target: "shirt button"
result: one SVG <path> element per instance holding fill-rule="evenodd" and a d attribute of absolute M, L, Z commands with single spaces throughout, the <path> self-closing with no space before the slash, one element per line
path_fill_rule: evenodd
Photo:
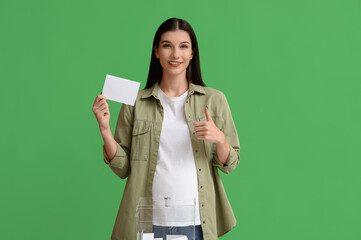
<path fill-rule="evenodd" d="M 195 151 L 196 152 L 198 152 L 197 148 Z"/>
<path fill-rule="evenodd" d="M 200 205 L 203 207 L 204 207 L 204 204 Z"/>
<path fill-rule="evenodd" d="M 201 190 L 203 187 L 204 186 L 200 186 Z"/>
<path fill-rule="evenodd" d="M 190 116 L 189 114 L 188 118 L 192 117 Z"/>
<path fill-rule="evenodd" d="M 193 132 L 193 135 L 195 135 L 195 132 Z"/>
<path fill-rule="evenodd" d="M 207 222 L 203 221 L 203 225 L 204 224 Z"/>
<path fill-rule="evenodd" d="M 201 168 L 199 168 L 199 171 L 201 171 Z"/>

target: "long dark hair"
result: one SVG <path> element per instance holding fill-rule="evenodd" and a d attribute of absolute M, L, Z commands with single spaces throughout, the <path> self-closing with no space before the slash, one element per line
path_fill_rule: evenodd
<path fill-rule="evenodd" d="M 153 42 L 152 50 L 151 59 L 147 81 L 145 88 L 149 88 L 153 86 L 156 82 L 161 80 L 162 76 L 162 66 L 161 66 L 158 58 L 156 57 L 154 48 L 156 45 L 158 49 L 161 36 L 164 32 L 169 31 L 184 30 L 189 34 L 193 51 L 193 56 L 187 68 L 186 73 L 186 77 L 187 81 L 193 83 L 197 85 L 206 86 L 203 81 L 201 75 L 199 53 L 197 39 L 192 27 L 188 22 L 182 19 L 176 18 L 170 18 L 163 22 L 159 27 L 156 32 Z"/>

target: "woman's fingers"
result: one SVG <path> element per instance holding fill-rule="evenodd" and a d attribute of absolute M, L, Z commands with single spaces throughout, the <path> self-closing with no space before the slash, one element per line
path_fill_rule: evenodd
<path fill-rule="evenodd" d="M 94 111 L 96 111 L 101 108 L 105 107 L 109 107 L 108 106 L 107 102 L 103 101 L 100 101 L 102 102 L 98 102 L 100 103 L 98 104 L 93 107 Z"/>
<path fill-rule="evenodd" d="M 103 95 L 97 95 L 95 99 L 94 103 L 98 102 L 100 100 L 105 99 L 107 98 Z"/>
<path fill-rule="evenodd" d="M 97 98 L 94 103 L 93 108 L 94 113 L 96 110 L 97 112 L 97 108 L 98 109 L 104 105 L 108 106 L 107 105 L 109 104 L 107 103 L 105 98 L 101 99 L 99 99 Z"/>
<path fill-rule="evenodd" d="M 97 113 L 102 117 L 107 116 L 105 115 L 109 114 L 109 111 L 106 109 L 103 109 Z"/>
<path fill-rule="evenodd" d="M 206 137 L 210 135 L 210 132 L 208 128 L 204 127 L 198 127 L 193 130 L 195 130 L 195 134 L 198 139 L 205 140 Z"/>
<path fill-rule="evenodd" d="M 103 106 L 101 107 L 96 111 L 99 113 L 101 113 L 105 111 L 109 111 L 108 110 L 107 106 Z"/>
<path fill-rule="evenodd" d="M 216 142 L 219 137 L 219 130 L 213 121 L 209 121 L 205 122 L 195 122 L 194 125 L 194 129 L 196 137 L 201 140 L 204 140 L 212 142 Z"/>
<path fill-rule="evenodd" d="M 199 122 L 195 122 L 193 123 L 194 127 L 196 127 L 203 126 L 209 124 L 205 121 L 201 121 Z"/>
<path fill-rule="evenodd" d="M 94 113 L 97 118 L 101 116 L 101 117 L 104 116 L 104 111 L 110 112 L 109 111 L 109 109 L 108 104 L 105 99 L 100 95 L 98 95 L 95 101 L 92 109 Z"/>
<path fill-rule="evenodd" d="M 197 128 L 204 127 L 209 125 L 209 123 L 205 121 L 200 121 L 202 122 L 195 122 L 193 123 L 195 130 Z"/>
<path fill-rule="evenodd" d="M 211 134 L 211 132 L 210 131 L 206 129 L 207 130 L 201 130 L 195 131 L 195 135 L 197 136 L 208 135 L 206 134 Z"/>
<path fill-rule="evenodd" d="M 106 97 L 103 95 L 97 95 L 97 96 L 94 101 L 93 106 L 97 106 L 100 102 L 105 101 L 106 101 Z"/>
<path fill-rule="evenodd" d="M 206 126 L 202 126 L 200 127 L 196 127 L 195 126 L 194 131 L 203 131 L 208 129 L 208 127 Z"/>
<path fill-rule="evenodd" d="M 109 122 L 110 116 L 109 107 L 105 96 L 100 94 L 95 98 L 92 109 L 95 116 L 98 122 L 100 130 L 102 131 L 103 130 L 109 129 Z"/>

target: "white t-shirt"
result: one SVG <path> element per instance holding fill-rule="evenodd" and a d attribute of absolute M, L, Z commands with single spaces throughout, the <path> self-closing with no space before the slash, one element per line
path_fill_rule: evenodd
<path fill-rule="evenodd" d="M 198 188 L 198 183 L 196 167 L 194 159 L 191 138 L 186 118 L 184 109 L 188 91 L 178 97 L 168 97 L 158 86 L 158 95 L 164 111 L 162 127 L 160 138 L 158 158 L 156 169 L 153 182 L 153 199 L 162 199 L 167 198 L 171 200 L 183 200 L 195 199 L 196 206 L 194 212 L 188 211 L 188 208 L 162 208 L 153 210 L 153 224 L 163 226 L 185 226 L 194 224 L 194 222 L 188 220 L 195 216 L 195 225 L 201 224 L 199 211 Z"/>

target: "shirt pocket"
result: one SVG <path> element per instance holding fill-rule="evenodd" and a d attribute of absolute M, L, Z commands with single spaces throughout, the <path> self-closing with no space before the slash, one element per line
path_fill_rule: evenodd
<path fill-rule="evenodd" d="M 136 161 L 148 161 L 150 153 L 150 146 L 151 136 L 150 132 L 151 132 L 152 123 L 147 121 L 142 121 L 136 120 L 134 123 L 132 134 L 131 156 L 131 160 Z"/>

